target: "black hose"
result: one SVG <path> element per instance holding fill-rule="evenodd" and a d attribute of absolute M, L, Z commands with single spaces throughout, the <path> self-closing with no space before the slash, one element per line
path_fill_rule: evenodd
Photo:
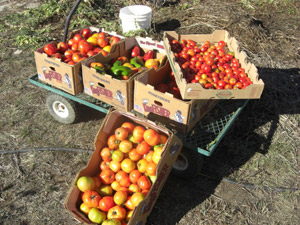
<path fill-rule="evenodd" d="M 68 31 L 70 20 L 72 16 L 76 10 L 78 6 L 81 2 L 83 0 L 77 0 L 75 4 L 72 8 L 65 22 L 64 34 L 63 38 L 63 42 L 66 42 L 68 33 Z"/>
<path fill-rule="evenodd" d="M 0 150 L 0 154 L 11 154 L 26 153 L 32 151 L 58 151 L 75 152 L 90 152 L 94 150 L 77 149 L 73 148 L 63 148 L 45 147 L 41 147 L 39 148 L 28 148 L 16 150 Z"/>
<path fill-rule="evenodd" d="M 268 191 L 285 192 L 287 191 L 294 192 L 300 191 L 300 189 L 294 188 L 274 187 L 262 186 L 258 186 L 253 184 L 247 183 L 241 183 L 235 180 L 228 178 L 223 178 L 219 179 L 210 175 L 199 173 L 198 175 L 220 182 L 224 182 L 233 184 L 241 186 L 252 189 L 257 189 L 261 188 Z M 42 147 L 38 148 L 28 148 L 16 150 L 0 150 L 0 155 L 25 153 L 32 151 L 56 151 L 77 152 L 92 152 L 95 150 L 86 149 L 66 148 L 43 147 Z"/>

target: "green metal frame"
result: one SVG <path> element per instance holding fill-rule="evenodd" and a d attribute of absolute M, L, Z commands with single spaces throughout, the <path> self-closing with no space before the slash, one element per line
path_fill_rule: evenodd
<path fill-rule="evenodd" d="M 241 112 L 248 102 L 248 99 L 244 100 L 234 100 L 232 99 L 228 100 L 219 100 L 219 103 L 202 119 L 196 125 L 188 134 L 175 133 L 183 142 L 184 146 L 192 150 L 197 150 L 197 152 L 206 156 L 210 156 L 216 148 L 230 128 L 233 123 Z M 112 106 L 108 104 L 91 97 L 83 93 L 75 96 L 67 93 L 52 86 L 48 84 L 43 83 L 38 79 L 38 75 L 35 75 L 31 77 L 30 76 L 29 81 L 33 84 L 72 100 L 107 114 L 112 107 Z"/>
<path fill-rule="evenodd" d="M 101 101 L 97 100 L 93 98 L 88 99 L 88 96 L 83 94 L 80 94 L 75 96 L 67 93 L 52 86 L 51 85 L 40 82 L 38 78 L 38 75 L 35 75 L 31 77 L 30 76 L 29 80 L 31 83 L 35 85 L 43 88 L 50 91 L 60 95 L 66 98 L 70 99 L 79 103 L 87 106 L 102 112 L 105 113 L 107 113 L 112 106 L 108 104 Z"/>
<path fill-rule="evenodd" d="M 232 100 L 220 100 L 220 102 L 202 119 L 196 125 L 188 134 L 177 134 L 183 142 L 184 146 L 192 150 L 197 150 L 197 152 L 202 154 L 206 156 L 210 156 L 214 151 L 239 115 L 244 108 L 247 104 L 249 100 Z"/>

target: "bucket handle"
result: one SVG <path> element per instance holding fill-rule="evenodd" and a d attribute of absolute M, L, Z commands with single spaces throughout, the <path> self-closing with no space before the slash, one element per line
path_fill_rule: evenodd
<path fill-rule="evenodd" d="M 83 0 L 77 0 L 75 4 L 72 8 L 65 22 L 64 34 L 63 39 L 63 40 L 61 41 L 66 42 L 68 31 L 70 20 L 72 16 L 76 10 L 78 6 L 81 2 Z"/>

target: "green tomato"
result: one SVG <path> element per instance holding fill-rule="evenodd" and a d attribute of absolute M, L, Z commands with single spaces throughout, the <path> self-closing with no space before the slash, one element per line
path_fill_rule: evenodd
<path fill-rule="evenodd" d="M 98 209 L 97 208 L 93 208 L 89 211 L 88 216 L 89 220 L 94 223 L 99 224 L 103 222 L 105 219 L 106 221 L 106 214 Z"/>
<path fill-rule="evenodd" d="M 103 221 L 102 225 L 121 225 L 121 222 L 117 219 L 110 219 Z"/>

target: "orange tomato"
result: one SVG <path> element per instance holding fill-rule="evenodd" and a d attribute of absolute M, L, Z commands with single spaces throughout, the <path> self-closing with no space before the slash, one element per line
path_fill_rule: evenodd
<path fill-rule="evenodd" d="M 82 196 L 83 203 L 84 203 L 89 207 L 98 207 L 99 203 L 101 199 L 101 197 L 97 191 L 85 191 Z"/>
<path fill-rule="evenodd" d="M 135 170 L 131 171 L 129 175 L 129 179 L 132 184 L 136 184 L 138 180 L 142 175 L 142 173 L 138 170 Z"/>
<path fill-rule="evenodd" d="M 150 151 L 151 147 L 146 141 L 143 141 L 137 145 L 136 150 L 140 155 L 142 155 L 146 154 Z"/>
<path fill-rule="evenodd" d="M 127 129 L 123 127 L 120 127 L 115 130 L 115 135 L 116 139 L 121 141 L 127 139 L 129 133 Z"/>
<path fill-rule="evenodd" d="M 121 221 L 125 219 L 126 213 L 126 209 L 119 205 L 118 205 L 116 206 L 115 206 L 109 209 L 109 210 L 107 214 L 107 218 L 110 219 L 117 219 Z"/>
<path fill-rule="evenodd" d="M 137 164 L 138 171 L 142 172 L 140 173 L 145 173 L 146 171 L 147 165 L 148 163 L 146 159 L 142 159 L 138 161 Z"/>
<path fill-rule="evenodd" d="M 116 137 L 115 135 L 112 135 L 108 138 L 107 143 L 108 147 L 111 149 L 117 149 L 119 148 L 119 144 L 120 142 Z"/>
<path fill-rule="evenodd" d="M 143 135 L 145 131 L 145 128 L 142 126 L 139 125 L 135 126 L 135 127 L 132 134 L 134 139 L 136 140 L 134 141 L 141 142 L 143 139 Z"/>
<path fill-rule="evenodd" d="M 104 171 L 103 169 L 99 175 L 100 179 L 101 180 L 103 184 L 110 184 L 114 181 L 115 177 L 115 173 L 110 169 L 105 169 Z"/>
<path fill-rule="evenodd" d="M 124 153 L 128 153 L 132 150 L 133 146 L 132 142 L 128 140 L 122 140 L 119 145 L 120 152 L 121 151 Z"/>
<path fill-rule="evenodd" d="M 144 139 L 149 145 L 154 146 L 158 144 L 159 144 L 160 140 L 160 136 L 159 133 L 152 129 L 148 129 L 144 132 L 143 137 Z"/>
<path fill-rule="evenodd" d="M 152 157 L 154 152 L 155 151 L 151 150 L 143 157 L 149 162 L 153 162 Z"/>
<path fill-rule="evenodd" d="M 142 157 L 143 156 L 138 153 L 137 152 L 135 148 L 131 150 L 128 155 L 131 160 L 133 161 L 137 161 L 141 159 Z"/>
<path fill-rule="evenodd" d="M 120 126 L 125 128 L 130 132 L 128 133 L 132 133 L 134 129 L 135 125 L 133 123 L 129 122 L 125 122 Z"/>
<path fill-rule="evenodd" d="M 76 63 L 77 63 L 87 58 L 88 57 L 86 57 L 82 54 L 78 52 L 74 53 L 72 56 L 72 60 Z"/>
<path fill-rule="evenodd" d="M 156 166 L 157 168 L 156 163 L 152 162 L 148 162 L 147 166 L 146 171 L 148 174 L 149 175 L 153 176 L 156 175 Z"/>
<path fill-rule="evenodd" d="M 136 168 L 136 164 L 129 158 L 125 158 L 121 163 L 121 169 L 127 173 L 129 173 L 135 169 Z"/>
<path fill-rule="evenodd" d="M 166 135 L 162 134 L 160 134 L 160 140 L 159 144 L 165 144 L 167 142 L 168 138 Z"/>
<path fill-rule="evenodd" d="M 109 167 L 109 161 L 102 161 L 100 164 L 100 169 L 102 170 L 110 168 Z"/>
<path fill-rule="evenodd" d="M 105 161 L 111 161 L 112 151 L 110 148 L 106 147 L 105 147 L 101 150 L 100 154 L 101 158 Z"/>
<path fill-rule="evenodd" d="M 115 179 L 122 187 L 129 187 L 130 183 L 129 175 L 124 171 L 121 170 L 116 174 Z"/>
<path fill-rule="evenodd" d="M 138 186 L 143 190 L 148 190 L 150 189 L 152 184 L 151 183 L 151 182 L 147 176 L 144 175 L 140 177 L 137 182 Z"/>
<path fill-rule="evenodd" d="M 103 211 L 106 212 L 115 205 L 113 198 L 114 197 L 109 196 L 105 196 L 100 200 L 98 208 Z"/>
<path fill-rule="evenodd" d="M 125 207 L 129 210 L 134 210 L 135 207 L 131 201 L 131 196 L 129 196 L 127 200 L 124 205 L 125 205 Z"/>

